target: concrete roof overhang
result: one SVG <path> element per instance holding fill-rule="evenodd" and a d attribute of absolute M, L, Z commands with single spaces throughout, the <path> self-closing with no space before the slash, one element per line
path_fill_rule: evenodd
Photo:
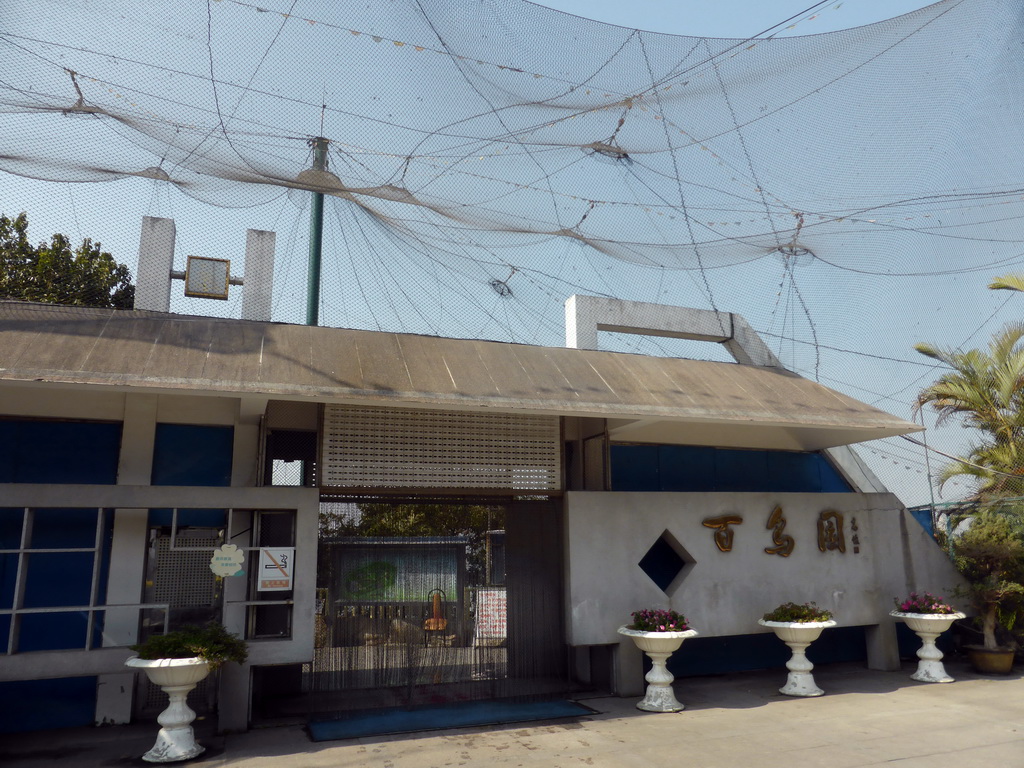
<path fill-rule="evenodd" d="M 919 427 L 783 369 L 587 350 L 143 312 L 83 308 L 0 301 L 0 382 L 33 386 L 50 385 L 200 395 L 250 395 L 274 399 L 438 409 L 484 410 L 605 418 L 612 438 L 619 441 L 801 450 L 815 450 L 918 431 Z"/>

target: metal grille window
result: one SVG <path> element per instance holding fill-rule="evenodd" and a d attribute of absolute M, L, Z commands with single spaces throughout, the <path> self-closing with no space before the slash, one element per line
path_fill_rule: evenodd
<path fill-rule="evenodd" d="M 326 406 L 323 413 L 321 484 L 326 487 L 366 488 L 438 488 L 535 492 L 546 492 L 561 489 L 560 423 L 557 417 L 506 413 L 473 413 L 349 406 Z"/>
<path fill-rule="evenodd" d="M 209 568 L 210 552 L 221 543 L 217 535 L 195 536 L 189 537 L 183 543 L 179 537 L 180 546 L 171 551 L 170 535 L 157 538 L 155 544 L 157 557 L 152 598 L 153 602 L 167 603 L 173 608 L 213 604 L 216 597 L 216 581 Z M 193 546 L 196 551 L 186 551 Z"/>
<path fill-rule="evenodd" d="M 179 527 L 180 516 L 189 510 L 169 509 L 170 527 L 151 528 L 150 560 L 146 598 L 152 602 L 167 604 L 171 629 L 186 624 L 201 624 L 212 619 L 220 619 L 222 610 L 244 609 L 246 613 L 245 639 L 290 639 L 295 590 L 259 591 L 257 574 L 261 559 L 261 549 L 295 548 L 295 510 L 251 510 L 227 509 L 224 530 Z M 210 570 L 211 555 L 224 543 L 235 544 L 244 554 L 245 588 L 239 592 Z"/>
<path fill-rule="evenodd" d="M 217 580 L 209 566 L 211 553 L 222 541 L 217 529 L 201 528 L 188 528 L 176 531 L 173 537 L 170 530 L 158 526 L 151 528 L 144 595 L 147 603 L 168 607 L 144 611 L 141 630 L 143 639 L 154 633 L 165 632 L 165 624 L 173 630 L 187 624 L 203 624 L 208 621 L 220 619 L 221 596 Z"/>

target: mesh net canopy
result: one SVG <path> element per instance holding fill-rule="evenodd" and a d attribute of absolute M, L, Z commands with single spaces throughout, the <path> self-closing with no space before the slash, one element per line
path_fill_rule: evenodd
<path fill-rule="evenodd" d="M 141 215 L 175 217 L 186 252 L 237 250 L 245 226 L 278 231 L 273 319 L 301 323 L 311 191 L 327 195 L 320 324 L 561 345 L 564 299 L 577 293 L 737 312 L 745 316 L 790 369 L 906 417 L 918 390 L 937 376 L 937 365 L 911 349 L 920 340 L 953 347 L 983 346 L 1024 300 L 985 289 L 991 277 L 1017 269 L 1022 261 L 1024 181 L 1021 152 L 1024 8 L 1013 0 L 946 0 L 890 21 L 828 34 L 724 39 L 677 36 L 607 25 L 518 0 L 394 0 L 354 3 L 272 0 L 142 4 L 72 0 L 46 4 L 7 0 L 0 16 L 0 200 L 8 216 L 22 208 L 44 225 L 100 240 L 134 270 Z M 921 450 L 890 440 L 869 446 L 881 476 L 911 504 L 927 500 L 927 474 Z M 661 338 L 609 337 L 606 348 L 728 359 Z M 174 297 L 173 311 L 230 315 L 237 306 Z M 942 446 L 963 453 L 962 435 L 952 428 Z M 327 140 L 324 168 L 313 161 L 317 137 Z"/>

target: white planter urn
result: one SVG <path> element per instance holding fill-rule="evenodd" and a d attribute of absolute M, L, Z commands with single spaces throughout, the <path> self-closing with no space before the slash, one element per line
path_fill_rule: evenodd
<path fill-rule="evenodd" d="M 684 710 L 684 705 L 677 700 L 672 689 L 673 676 L 666 667 L 667 660 L 680 646 L 685 639 L 697 636 L 696 630 L 656 632 L 634 630 L 622 625 L 617 633 L 631 638 L 637 647 L 651 659 L 652 667 L 644 678 L 648 684 L 645 697 L 636 705 L 639 710 L 654 712 L 678 712 Z"/>
<path fill-rule="evenodd" d="M 759 619 L 758 624 L 771 628 L 775 633 L 792 651 L 792 656 L 787 663 L 788 675 L 786 685 L 779 689 L 782 694 L 791 696 L 812 697 L 824 695 L 824 691 L 817 687 L 812 674 L 813 664 L 806 658 L 805 651 L 812 642 L 819 637 L 823 630 L 836 625 L 834 620 L 811 622 L 778 622 Z"/>
<path fill-rule="evenodd" d="M 942 663 L 943 654 L 936 646 L 936 638 L 949 628 L 956 620 L 966 618 L 964 613 L 936 614 L 928 614 L 894 611 L 890 615 L 904 622 L 923 641 L 917 652 L 919 660 L 918 667 L 911 679 L 922 682 L 944 683 L 953 682 L 954 678 L 947 674 Z"/>
<path fill-rule="evenodd" d="M 201 681 L 208 676 L 210 669 L 209 663 L 198 658 L 145 660 L 134 656 L 125 662 L 128 667 L 144 670 L 151 681 L 160 687 L 169 696 L 169 705 L 157 718 L 161 727 L 154 745 L 143 757 L 146 762 L 165 763 L 190 759 L 202 753 L 206 749 L 196 742 L 191 724 L 197 714 L 187 705 L 187 694 Z"/>

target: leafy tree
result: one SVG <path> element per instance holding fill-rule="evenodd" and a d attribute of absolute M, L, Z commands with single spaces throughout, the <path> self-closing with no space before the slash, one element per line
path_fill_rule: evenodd
<path fill-rule="evenodd" d="M 379 536 L 438 537 L 464 536 L 472 540 L 480 538 L 494 521 L 498 511 L 479 505 L 366 503 L 359 505 L 359 521 L 351 525 L 353 532 L 346 535 Z"/>
<path fill-rule="evenodd" d="M 54 234 L 49 241 L 33 246 L 27 236 L 28 221 L 25 212 L 15 217 L 0 216 L 0 298 L 68 305 L 129 309 L 133 307 L 135 290 L 128 268 L 115 260 L 111 254 L 102 250 L 101 243 L 86 238 L 78 248 L 72 249 L 69 239 L 63 234 Z"/>
<path fill-rule="evenodd" d="M 1024 598 L 1024 540 L 1021 530 L 1021 517 L 1012 513 L 1002 513 L 986 510 L 975 515 L 969 527 L 955 539 L 955 564 L 970 584 L 964 593 L 970 598 L 981 625 L 986 649 L 993 650 L 1000 646 L 997 641 L 997 624 L 1011 631 L 1020 617 Z"/>
<path fill-rule="evenodd" d="M 467 540 L 468 567 L 472 577 L 482 576 L 484 563 L 485 531 L 504 529 L 504 510 L 500 507 L 452 504 L 363 503 L 356 505 L 339 505 L 335 508 L 322 511 L 320 517 L 320 540 L 344 536 L 389 537 L 462 537 Z"/>

